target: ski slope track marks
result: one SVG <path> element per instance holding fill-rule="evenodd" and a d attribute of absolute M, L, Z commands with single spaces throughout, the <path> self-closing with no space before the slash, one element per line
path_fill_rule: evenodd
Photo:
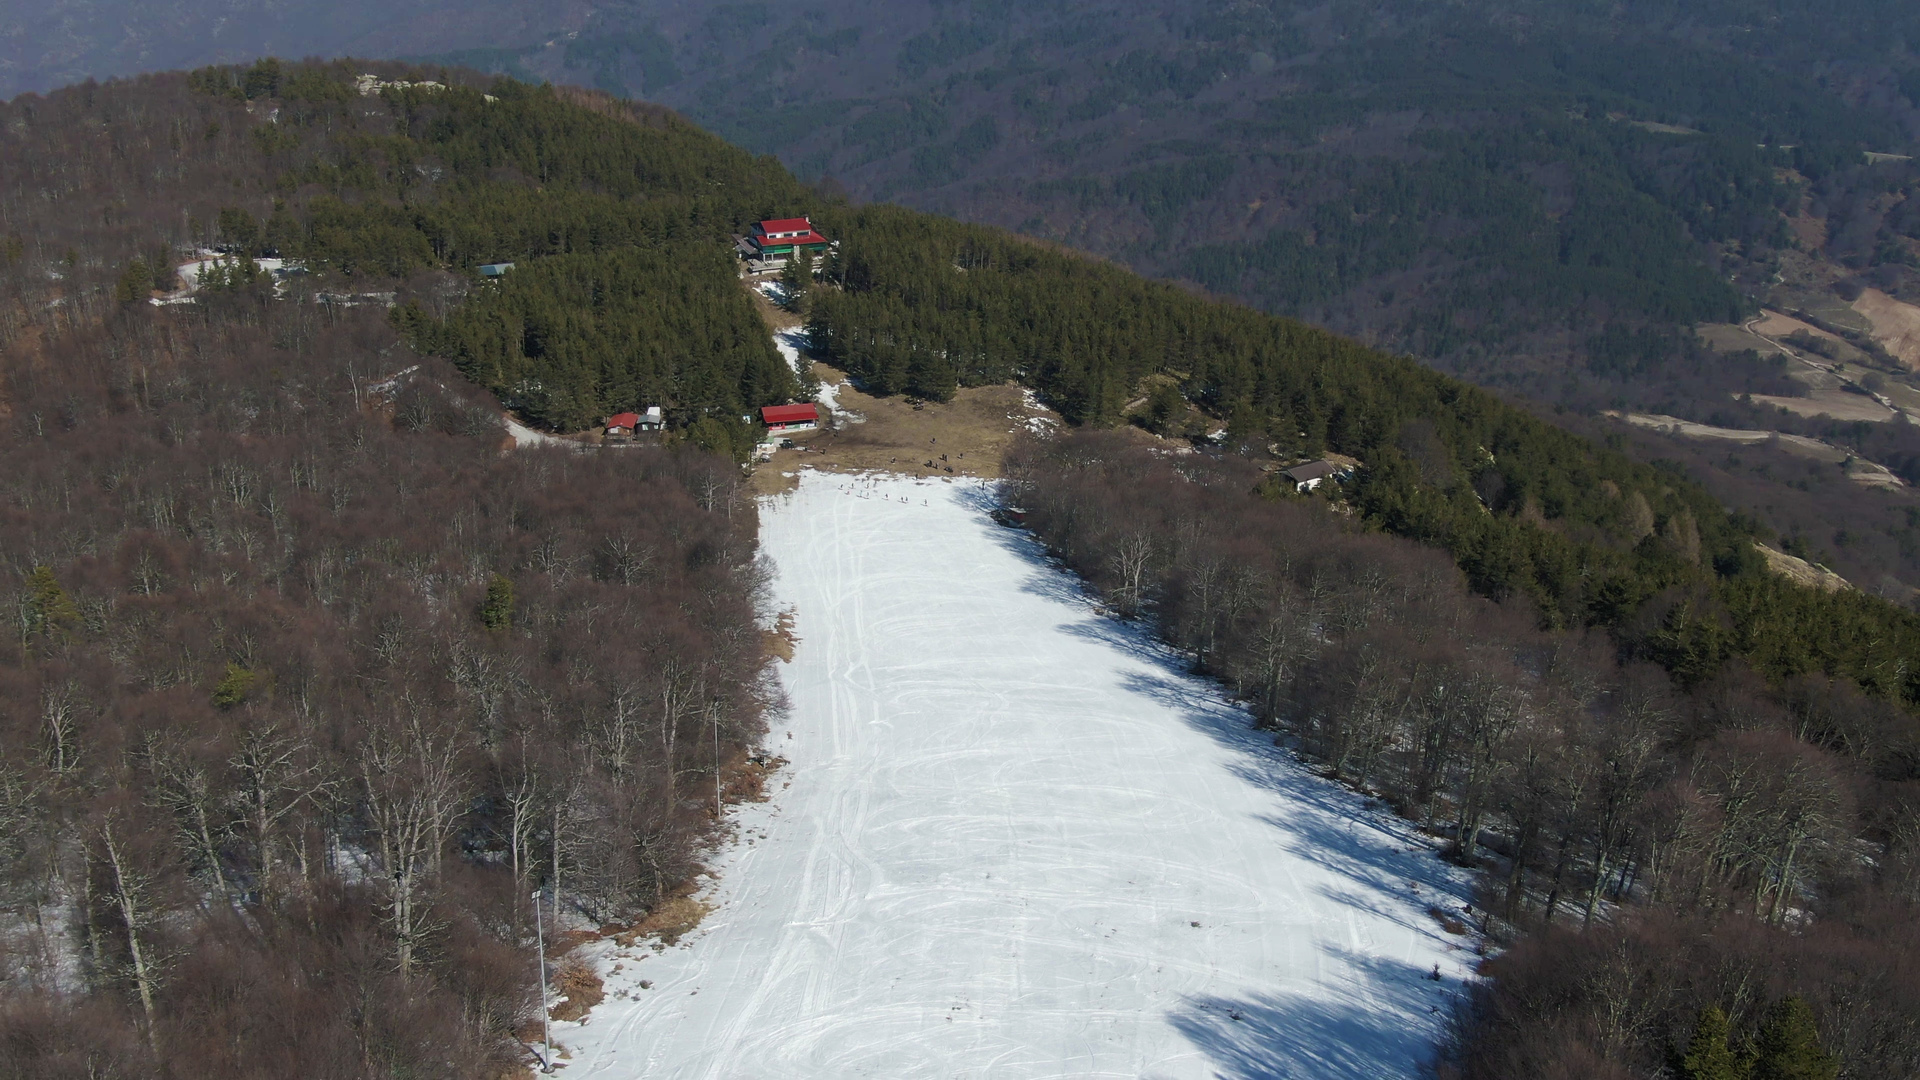
<path fill-rule="evenodd" d="M 780 672 L 793 709 L 769 740 L 790 761 L 769 801 L 733 811 L 734 840 L 714 859 L 707 921 L 673 947 L 590 944 L 609 996 L 581 1023 L 554 1024 L 568 1076 L 707 1078 L 1292 1078 L 1382 1080 L 1417 1076 L 1475 959 L 1467 940 L 1445 934 L 1428 907 L 1460 911 L 1468 883 L 1405 823 L 1308 771 L 1139 628 L 1100 616 L 1069 574 L 1048 564 L 1031 537 L 988 520 L 989 489 L 975 483 L 804 473 L 797 490 L 763 504 L 763 545 L 777 565 L 776 604 L 797 610 L 796 658 Z"/>

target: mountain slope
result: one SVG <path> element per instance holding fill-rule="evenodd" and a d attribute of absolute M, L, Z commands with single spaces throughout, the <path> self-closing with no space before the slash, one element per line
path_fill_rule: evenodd
<path fill-rule="evenodd" d="M 746 843 L 726 855 L 710 923 L 661 955 L 606 943 L 593 950 L 611 993 L 583 1026 L 564 1025 L 554 1037 L 573 1051 L 571 1069 L 595 1078 L 655 1073 L 686 1077 L 1027 1076 L 1146 1074 L 1190 1078 L 1282 1059 L 1309 1064 L 1320 1077 L 1414 1078 L 1441 1032 L 1435 1011 L 1471 966 L 1426 908 L 1465 903 L 1464 873 L 1432 858 L 1432 842 L 1291 759 L 1140 632 L 1098 615 L 1028 538 L 994 524 L 983 512 L 985 491 L 963 481 L 857 480 L 813 472 L 766 514 L 763 531 L 780 601 L 797 611 L 795 660 L 780 671 L 795 708 L 774 745 L 791 761 L 792 784 L 745 818 Z"/>

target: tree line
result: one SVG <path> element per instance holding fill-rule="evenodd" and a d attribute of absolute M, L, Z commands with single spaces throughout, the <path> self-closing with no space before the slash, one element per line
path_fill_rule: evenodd
<path fill-rule="evenodd" d="M 1850 679 L 1875 694 L 1908 704 L 1919 702 L 1920 617 L 1873 597 L 1802 590 L 1769 574 L 1754 547 L 1756 522 L 1730 514 L 1680 472 L 1642 464 L 1549 425 L 1481 390 L 1302 324 L 1215 302 L 995 231 L 881 207 L 822 211 L 826 225 L 845 245 L 821 268 L 825 285 L 810 292 L 808 330 L 813 350 L 877 391 L 949 396 L 953 387 L 1018 379 L 1076 423 L 1097 427 L 1119 421 L 1146 378 L 1163 377 L 1211 420 L 1188 435 L 1204 435 L 1216 423 L 1226 444 L 1297 459 L 1338 451 L 1366 463 L 1345 496 L 1352 508 L 1386 531 L 1449 550 L 1477 591 L 1490 597 L 1527 596 L 1549 625 L 1619 627 L 1649 622 L 1645 653 L 1688 683 L 1711 677 L 1731 657 L 1745 657 L 1771 679 L 1817 672 Z"/>
<path fill-rule="evenodd" d="M 1920 1003 L 1902 972 L 1920 947 L 1912 916 L 1920 891 L 1920 725 L 1911 712 L 1816 672 L 1771 685 L 1741 662 L 1689 686 L 1647 659 L 1658 624 L 1548 632 L 1525 599 L 1487 600 L 1440 551 L 1367 529 L 1306 500 L 1275 494 L 1256 465 L 1231 456 L 1165 455 L 1109 434 L 1083 433 L 1016 449 L 1006 496 L 1026 508 L 1033 531 L 1121 617 L 1146 617 L 1163 638 L 1325 772 L 1382 801 L 1447 843 L 1450 857 L 1482 871 L 1472 909 L 1444 913 L 1512 947 L 1486 965 L 1491 980 L 1468 996 L 1442 1067 L 1450 1077 L 1644 1076 L 1713 1043 L 1696 1029 L 1718 1011 L 1728 1061 L 1755 1047 L 1761 1076 L 1905 1075 L 1920 1067 L 1920 1043 L 1908 1023 Z M 1827 1072 L 1769 1072 L 1769 1038 L 1829 1067 Z M 1797 1035 L 1783 1027 L 1803 1008 L 1810 1020 Z M 1746 1075 L 1676 1070 L 1677 1077 Z"/>

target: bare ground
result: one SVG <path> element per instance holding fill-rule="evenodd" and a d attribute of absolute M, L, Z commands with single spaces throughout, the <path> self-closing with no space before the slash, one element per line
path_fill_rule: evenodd
<path fill-rule="evenodd" d="M 817 362 L 813 370 L 823 383 L 834 387 L 833 428 L 792 435 L 798 448 L 781 450 L 755 470 L 755 488 L 765 494 L 790 489 L 800 467 L 832 472 L 888 471 L 913 476 L 965 476 L 999 478 L 1004 454 L 1018 431 L 1030 425 L 1046 426 L 1059 423 L 1055 415 L 1012 384 L 960 389 L 951 402 L 914 402 L 903 396 L 878 397 L 855 390 L 842 372 Z"/>
<path fill-rule="evenodd" d="M 1845 466 L 1847 479 L 1866 487 L 1904 488 L 1906 484 L 1885 467 L 1813 438 L 1764 430 L 1727 428 L 1697 423 L 1662 414 L 1609 412 L 1603 414 L 1632 425 L 1676 437 L 1716 440 L 1745 444 L 1771 443 L 1789 452 L 1818 461 Z"/>
<path fill-rule="evenodd" d="M 1920 308 L 1896 299 L 1877 289 L 1866 289 L 1852 303 L 1853 308 L 1872 324 L 1872 336 L 1890 353 L 1910 369 L 1920 370 Z"/>
<path fill-rule="evenodd" d="M 1853 588 L 1852 584 L 1839 575 L 1826 568 L 1755 542 L 1754 546 L 1764 557 L 1770 570 L 1799 584 L 1825 591 L 1834 592 Z"/>
<path fill-rule="evenodd" d="M 1817 389 L 1805 397 L 1790 397 L 1767 395 L 1752 395 L 1751 400 L 1757 403 L 1779 407 L 1801 416 L 1812 417 L 1823 415 L 1842 421 L 1886 422 L 1893 418 L 1895 411 L 1868 397 L 1838 389 Z"/>

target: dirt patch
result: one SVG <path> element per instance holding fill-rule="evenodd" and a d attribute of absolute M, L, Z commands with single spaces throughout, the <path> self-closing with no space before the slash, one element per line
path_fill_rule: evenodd
<path fill-rule="evenodd" d="M 1747 325 L 1752 331 L 1770 338 L 1783 338 L 1798 332 L 1804 332 L 1814 337 L 1848 349 L 1852 348 L 1842 337 L 1816 327 L 1809 323 L 1777 311 L 1768 309 L 1762 311 L 1762 316 Z"/>
<path fill-rule="evenodd" d="M 1677 135 L 1696 135 L 1701 134 L 1701 130 L 1688 127 L 1652 121 L 1627 121 L 1628 125 L 1653 133 Z"/>
<path fill-rule="evenodd" d="M 1920 307 L 1900 301 L 1877 289 L 1864 289 L 1852 303 L 1852 308 L 1869 321 L 1873 338 L 1889 353 L 1910 369 L 1920 370 Z"/>
<path fill-rule="evenodd" d="M 796 329 L 804 325 L 804 318 L 774 304 L 759 287 L 762 282 L 776 280 L 772 275 L 756 278 L 741 278 L 742 283 L 752 298 L 763 320 L 770 329 L 777 332 Z"/>
<path fill-rule="evenodd" d="M 580 956 L 570 955 L 561 960 L 553 976 L 553 988 L 565 997 L 552 1007 L 549 1014 L 555 1021 L 576 1021 L 587 1015 L 591 1008 L 601 1002 L 605 997 L 602 979 L 594 970 L 591 962 Z"/>
<path fill-rule="evenodd" d="M 1764 557 L 1770 570 L 1799 584 L 1829 592 L 1836 592 L 1854 588 L 1851 584 L 1839 575 L 1826 568 L 1755 542 L 1754 546 Z"/>
<path fill-rule="evenodd" d="M 802 466 L 832 472 L 888 471 L 915 477 L 946 476 L 1000 477 L 1005 452 L 1020 429 L 1058 427 L 1058 418 L 1014 384 L 960 389 L 950 402 L 922 402 L 903 396 L 878 397 L 856 390 L 841 371 L 815 363 L 814 372 L 830 390 L 822 396 L 832 402 L 833 427 L 791 436 L 798 448 L 777 451 L 756 473 L 793 474 Z M 794 478 L 782 475 L 780 483 L 790 485 Z"/>
<path fill-rule="evenodd" d="M 776 657 L 784 663 L 791 663 L 798 640 L 794 634 L 795 612 L 790 609 L 779 613 L 773 629 L 763 632 L 763 643 L 768 654 Z"/>
<path fill-rule="evenodd" d="M 1788 227 L 1793 236 L 1806 251 L 1818 252 L 1824 250 L 1829 235 L 1825 219 L 1802 212 L 1788 219 Z"/>

